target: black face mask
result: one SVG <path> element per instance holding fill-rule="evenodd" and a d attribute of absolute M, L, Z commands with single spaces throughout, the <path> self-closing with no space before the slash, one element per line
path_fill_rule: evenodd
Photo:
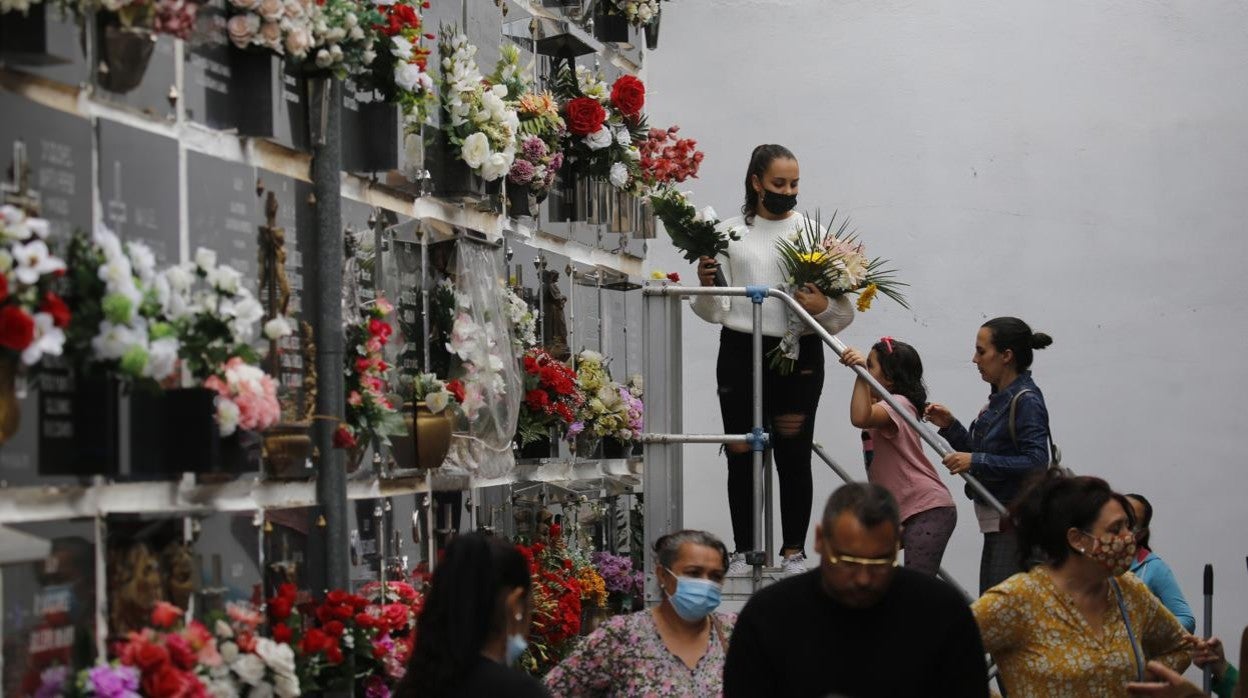
<path fill-rule="evenodd" d="M 782 215 L 787 213 L 795 208 L 797 202 L 797 198 L 796 194 L 783 194 L 764 188 L 762 199 L 762 205 L 770 212 L 776 215 Z"/>

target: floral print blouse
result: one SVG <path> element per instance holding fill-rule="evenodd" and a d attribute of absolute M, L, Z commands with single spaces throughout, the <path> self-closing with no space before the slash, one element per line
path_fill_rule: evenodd
<path fill-rule="evenodd" d="M 1029 572 L 1017 574 L 991 589 L 971 606 L 986 648 L 997 663 L 1009 698 L 1125 695 L 1125 683 L 1136 680 L 1137 665 L 1112 585 L 1107 592 L 1110 597 L 1100 633 L 1095 632 L 1076 606 L 1072 597 L 1061 589 L 1047 572 L 1038 566 Z M 1182 673 L 1190 662 L 1190 654 L 1184 644 L 1185 632 L 1177 620 L 1132 573 L 1116 577 L 1145 663 L 1154 659 Z"/>
<path fill-rule="evenodd" d="M 721 696 L 726 643 L 736 619 L 735 614 L 715 613 L 718 624 L 712 624 L 707 652 L 692 670 L 678 657 L 669 650 L 660 637 L 650 609 L 640 612 L 611 618 L 582 641 L 578 648 L 546 676 L 545 682 L 553 697 L 618 696 L 657 698 L 684 696 Z M 723 640 L 716 630 L 716 626 L 724 632 Z"/>

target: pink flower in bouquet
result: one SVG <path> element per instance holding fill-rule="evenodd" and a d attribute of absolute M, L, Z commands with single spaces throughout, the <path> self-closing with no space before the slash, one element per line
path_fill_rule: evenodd
<path fill-rule="evenodd" d="M 227 605 L 227 615 L 232 622 L 253 630 L 259 626 L 264 620 L 263 615 L 257 610 L 248 605 L 244 605 L 231 603 Z"/>
<path fill-rule="evenodd" d="M 277 423 L 280 418 L 280 406 L 277 400 L 275 381 L 261 369 L 246 363 L 239 357 L 233 357 L 225 365 L 220 375 L 213 375 L 204 381 L 204 387 L 216 391 L 221 397 L 233 403 L 237 411 L 237 426 L 251 430 L 263 430 Z M 233 429 L 227 431 L 223 423 L 222 435 L 229 435 Z"/>

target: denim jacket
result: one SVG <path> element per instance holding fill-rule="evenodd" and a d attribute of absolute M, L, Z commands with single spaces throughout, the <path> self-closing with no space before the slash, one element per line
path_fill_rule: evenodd
<path fill-rule="evenodd" d="M 956 451 L 972 453 L 970 474 L 976 478 L 1000 501 L 1008 505 L 1018 494 L 1025 478 L 1050 464 L 1049 421 L 1043 395 L 1032 379 L 1030 371 L 1024 371 L 1006 388 L 991 395 L 987 405 L 967 428 L 957 421 L 939 432 Z M 1030 389 L 1018 401 L 1015 414 L 1015 432 L 1018 446 L 1011 440 L 1009 428 L 1010 402 L 1022 389 Z"/>

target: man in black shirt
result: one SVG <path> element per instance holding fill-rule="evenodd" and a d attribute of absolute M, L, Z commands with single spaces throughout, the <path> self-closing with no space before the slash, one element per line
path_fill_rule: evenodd
<path fill-rule="evenodd" d="M 985 656 L 978 629 L 966 601 L 956 590 L 935 577 L 894 566 L 901 541 L 897 502 L 885 488 L 865 483 L 852 483 L 833 492 L 816 532 L 816 549 L 822 557 L 819 568 L 779 582 L 759 592 L 747 603 L 735 626 L 725 666 L 724 691 L 725 698 L 769 696 L 802 697 L 936 696 L 985 697 L 989 695 Z"/>

